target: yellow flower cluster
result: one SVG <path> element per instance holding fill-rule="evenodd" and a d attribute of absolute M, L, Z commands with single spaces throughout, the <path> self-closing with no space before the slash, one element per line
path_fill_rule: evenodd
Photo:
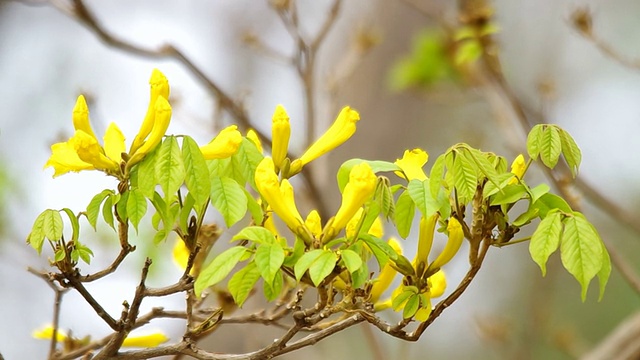
<path fill-rule="evenodd" d="M 150 334 L 130 336 L 130 335 L 125 338 L 122 345 L 124 347 L 140 347 L 147 348 L 156 347 L 168 341 L 169 339 L 166 335 L 161 332 L 148 333 Z M 40 329 L 34 331 L 32 335 L 35 339 L 46 340 L 51 340 L 53 337 L 53 328 L 50 324 Z M 82 341 L 82 339 L 75 339 L 70 337 L 62 330 L 58 329 L 56 339 L 57 342 L 74 341 Z"/>

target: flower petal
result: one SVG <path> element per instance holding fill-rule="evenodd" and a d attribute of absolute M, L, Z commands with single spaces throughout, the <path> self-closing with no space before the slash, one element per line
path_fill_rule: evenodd
<path fill-rule="evenodd" d="M 232 125 L 222 130 L 209 144 L 200 147 L 200 149 L 207 160 L 228 158 L 229 157 L 236 153 L 242 141 L 242 135 L 237 129 L 237 125 Z"/>
<path fill-rule="evenodd" d="M 400 177 L 404 178 L 408 181 L 415 179 L 422 181 L 428 178 L 422 168 L 428 160 L 428 154 L 422 149 L 417 148 L 410 150 L 405 150 L 402 159 L 397 159 L 395 162 L 404 172 L 394 172 Z"/>
<path fill-rule="evenodd" d="M 347 106 L 343 108 L 335 121 L 331 126 L 315 143 L 310 146 L 300 158 L 301 164 L 303 166 L 341 145 L 355 133 L 356 129 L 356 124 L 360 119 L 358 112 Z"/>
<path fill-rule="evenodd" d="M 71 171 L 76 172 L 83 170 L 91 170 L 95 169 L 94 166 L 80 159 L 73 145 L 70 140 L 69 142 L 58 143 L 51 145 L 51 155 L 44 167 L 54 167 L 54 173 L 53 178 L 62 175 Z"/>
<path fill-rule="evenodd" d="M 155 126 L 156 108 L 157 98 L 162 97 L 167 100 L 169 97 L 170 90 L 168 81 L 164 74 L 157 69 L 153 69 L 150 82 L 150 99 L 147 112 L 140 129 L 138 133 L 134 139 L 130 150 L 130 154 L 135 153 L 145 140 Z"/>
<path fill-rule="evenodd" d="M 85 99 L 83 95 L 78 96 L 78 97 L 72 113 L 72 119 L 75 130 L 81 130 L 88 134 L 97 139 L 93 130 L 90 124 L 88 107 Z"/>
<path fill-rule="evenodd" d="M 103 138 L 104 142 L 104 150 L 107 157 L 112 160 L 118 163 L 122 162 L 122 153 L 126 151 L 125 141 L 125 137 L 121 131 L 115 123 L 110 123 L 107 129 Z"/>

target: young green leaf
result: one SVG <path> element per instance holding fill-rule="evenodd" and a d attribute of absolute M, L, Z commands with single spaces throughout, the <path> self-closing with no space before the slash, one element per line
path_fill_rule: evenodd
<path fill-rule="evenodd" d="M 105 199 L 110 195 L 114 194 L 113 190 L 106 189 L 94 196 L 88 205 L 86 211 L 86 216 L 89 223 L 96 231 L 97 219 L 100 212 L 100 206 Z"/>
<path fill-rule="evenodd" d="M 560 197 L 550 193 L 548 193 L 543 195 L 535 202 L 530 205 L 530 210 L 537 209 L 541 219 L 544 219 L 549 211 L 557 209 L 567 214 L 573 213 L 570 207 L 566 201 Z"/>
<path fill-rule="evenodd" d="M 66 252 L 64 248 L 60 247 L 61 248 L 57 248 L 54 253 L 54 260 L 55 262 L 59 262 L 65 259 L 66 255 Z"/>
<path fill-rule="evenodd" d="M 472 163 L 467 158 L 462 155 L 455 153 L 453 164 L 453 167 L 449 170 L 452 174 L 454 178 L 454 182 L 458 198 L 460 203 L 466 203 L 472 199 L 477 187 L 477 174 L 476 169 Z"/>
<path fill-rule="evenodd" d="M 407 191 L 411 197 L 416 206 L 426 218 L 435 213 L 439 208 L 440 206 L 436 199 L 432 198 L 429 188 L 429 179 L 422 181 L 415 179 L 409 182 L 408 186 Z"/>
<path fill-rule="evenodd" d="M 264 217 L 264 213 L 260 205 L 253 196 L 246 189 L 242 188 L 244 190 L 245 196 L 247 200 L 247 208 L 252 217 L 254 223 L 259 224 L 263 223 Z"/>
<path fill-rule="evenodd" d="M 338 259 L 336 254 L 329 250 L 323 250 L 322 254 L 320 254 L 308 269 L 309 275 L 313 283 L 317 286 L 332 272 L 336 265 Z"/>
<path fill-rule="evenodd" d="M 415 315 L 418 310 L 420 306 L 420 295 L 418 294 L 413 294 L 408 298 L 403 310 L 403 318 L 407 319 L 410 318 Z"/>
<path fill-rule="evenodd" d="M 511 204 L 516 202 L 523 198 L 527 193 L 525 186 L 518 184 L 512 184 L 504 187 L 501 192 L 496 194 L 491 198 L 490 205 L 494 206 L 495 205 Z"/>
<path fill-rule="evenodd" d="M 535 187 L 531 189 L 530 188 L 530 192 L 531 200 L 530 198 L 531 203 L 535 203 L 540 197 L 546 194 L 550 191 L 550 187 L 546 184 L 545 183 L 541 183 Z"/>
<path fill-rule="evenodd" d="M 146 197 L 150 199 L 152 198 L 154 193 L 157 182 L 156 177 L 156 169 L 155 171 L 157 154 L 160 147 L 156 147 L 151 153 L 147 154 L 141 162 L 133 168 L 137 169 L 138 176 L 138 180 L 137 187 L 142 193 Z"/>
<path fill-rule="evenodd" d="M 46 210 L 40 214 L 35 220 L 30 233 L 27 239 L 27 241 L 40 255 L 45 235 L 43 225 L 44 227 L 44 221 L 45 213 L 48 211 Z"/>
<path fill-rule="evenodd" d="M 185 171 L 185 183 L 187 188 L 194 199 L 197 207 L 201 207 L 209 197 L 211 186 L 207 164 L 203 156 L 197 143 L 190 137 L 184 135 L 182 146 L 182 155 Z"/>
<path fill-rule="evenodd" d="M 260 272 L 254 262 L 250 262 L 247 266 L 240 270 L 232 276 L 228 283 L 228 288 L 236 303 L 240 308 L 242 306 L 250 294 L 253 288 L 260 277 Z"/>
<path fill-rule="evenodd" d="M 582 156 L 581 151 L 575 141 L 568 132 L 560 128 L 559 131 L 561 142 L 562 152 L 573 177 L 575 178 L 577 174 L 581 160 Z"/>
<path fill-rule="evenodd" d="M 284 261 L 285 257 L 285 251 L 278 243 L 272 242 L 274 243 L 264 243 L 258 246 L 256 250 L 254 262 L 258 268 L 261 275 L 265 281 L 265 283 L 271 284 Z"/>
<path fill-rule="evenodd" d="M 157 230 L 153 238 L 153 243 L 157 245 L 166 240 L 169 234 L 169 232 L 164 228 Z"/>
<path fill-rule="evenodd" d="M 396 204 L 396 209 L 394 218 L 394 222 L 396 226 L 398 233 L 402 238 L 406 239 L 410 232 L 414 217 L 415 213 L 415 204 L 409 193 L 406 191 L 400 195 Z"/>
<path fill-rule="evenodd" d="M 247 211 L 247 199 L 243 189 L 235 180 L 228 178 L 213 178 L 211 181 L 211 187 L 210 192 L 212 205 L 220 212 L 224 219 L 227 227 L 230 227 L 243 218 Z"/>
<path fill-rule="evenodd" d="M 174 136 L 168 136 L 159 147 L 156 157 L 155 170 L 155 176 L 163 191 L 165 199 L 166 199 L 176 193 L 184 181 L 185 177 L 185 172 L 183 158 L 177 141 Z"/>
<path fill-rule="evenodd" d="M 404 307 L 408 299 L 413 296 L 418 294 L 418 289 L 414 286 L 404 286 L 403 291 L 392 299 L 392 307 L 394 311 L 397 311 Z"/>
<path fill-rule="evenodd" d="M 464 154 L 467 159 L 474 164 L 474 165 L 482 175 L 495 185 L 498 185 L 497 179 L 498 173 L 493 165 L 489 160 L 486 154 L 477 149 L 466 146 Z"/>
<path fill-rule="evenodd" d="M 128 217 L 127 210 L 127 203 L 129 195 L 129 191 L 127 191 L 119 195 L 118 200 L 115 205 L 116 205 L 116 212 L 118 217 L 123 221 L 127 221 Z"/>
<path fill-rule="evenodd" d="M 341 259 L 343 263 L 349 272 L 352 273 L 358 270 L 362 266 L 363 262 L 361 257 L 355 252 L 352 250 L 346 249 L 341 251 Z"/>
<path fill-rule="evenodd" d="M 527 150 L 529 157 L 533 160 L 537 160 L 541 150 L 540 144 L 543 130 L 543 124 L 538 124 L 533 127 L 530 131 L 527 138 Z"/>
<path fill-rule="evenodd" d="M 107 197 L 104 202 L 102 208 L 102 213 L 103 219 L 111 228 L 115 230 L 114 222 L 113 207 L 113 202 L 116 198 L 116 202 L 119 197 L 118 195 L 112 194 Z"/>
<path fill-rule="evenodd" d="M 231 241 L 248 240 L 260 244 L 271 244 L 276 242 L 275 235 L 270 231 L 263 227 L 257 226 L 249 226 L 242 229 L 239 233 L 234 236 Z"/>
<path fill-rule="evenodd" d="M 540 151 L 540 156 L 542 161 L 545 165 L 551 169 L 553 169 L 557 163 L 562 150 L 561 139 L 558 129 L 554 126 L 546 126 L 543 130 L 539 141 Z"/>
<path fill-rule="evenodd" d="M 206 160 L 207 165 L 210 176 L 210 179 L 220 177 L 232 177 L 233 173 L 231 167 L 231 158 L 227 158 L 223 159 Z"/>
<path fill-rule="evenodd" d="M 60 211 L 64 211 L 68 217 L 71 223 L 72 227 L 72 241 L 77 241 L 79 237 L 79 233 L 80 229 L 78 218 L 69 208 L 64 208 Z"/>
<path fill-rule="evenodd" d="M 491 182 L 486 183 L 483 190 L 483 198 L 485 199 L 501 191 L 503 188 L 507 186 L 514 177 L 513 173 L 502 173 L 497 175 L 495 184 Z"/>
<path fill-rule="evenodd" d="M 129 219 L 137 232 L 139 223 L 146 213 L 147 209 L 147 201 L 145 197 L 140 190 L 136 189 L 132 189 L 129 193 L 126 206 L 127 212 Z"/>
<path fill-rule="evenodd" d="M 361 267 L 357 270 L 355 272 L 351 273 L 351 284 L 354 289 L 357 289 L 362 287 L 366 282 L 369 278 L 369 272 L 368 267 L 366 262 L 363 262 Z"/>
<path fill-rule="evenodd" d="M 562 213 L 555 211 L 541 221 L 531 238 L 529 246 L 529 251 L 532 258 L 540 267 L 544 277 L 546 274 L 546 264 L 550 255 L 556 251 L 560 243 L 562 228 Z"/>
<path fill-rule="evenodd" d="M 445 168 L 445 154 L 441 154 L 436 160 L 432 166 L 430 174 L 430 182 L 429 186 L 432 199 L 433 198 L 437 198 L 441 190 L 442 184 Z"/>
<path fill-rule="evenodd" d="M 304 274 L 319 256 L 323 254 L 324 250 L 320 249 L 315 249 L 306 253 L 299 258 L 294 267 L 294 271 L 296 278 L 296 280 L 300 280 Z"/>
<path fill-rule="evenodd" d="M 42 227 L 45 237 L 52 241 L 56 241 L 61 239 L 63 234 L 63 223 L 62 218 L 58 211 L 49 209 L 44 211 L 44 219 Z"/>
<path fill-rule="evenodd" d="M 264 282 L 263 290 L 265 297 L 267 301 L 273 301 L 278 298 L 282 290 L 284 283 L 283 276 L 281 270 L 278 271 L 274 277 L 272 284 Z"/>
<path fill-rule="evenodd" d="M 248 182 L 255 188 L 254 179 L 255 170 L 264 157 L 258 150 L 255 145 L 248 138 L 243 138 L 242 142 L 236 153 L 231 157 L 230 168 L 233 175 L 232 177 L 240 184 L 244 184 Z"/>
<path fill-rule="evenodd" d="M 90 264 L 91 256 L 94 256 L 93 251 L 84 245 L 82 244 L 77 243 L 76 247 L 77 248 L 72 251 L 72 256 L 73 260 L 77 262 L 78 258 L 83 260 L 86 264 Z"/>
<path fill-rule="evenodd" d="M 602 248 L 602 253 L 603 257 L 602 260 L 602 267 L 597 274 L 597 278 L 598 276 L 600 290 L 599 295 L 599 301 L 601 301 L 612 270 L 610 257 L 606 248 L 602 243 L 603 250 Z"/>
<path fill-rule="evenodd" d="M 212 262 L 207 265 L 201 272 L 194 284 L 194 290 L 197 296 L 199 297 L 204 289 L 217 283 L 224 279 L 240 260 L 247 250 L 245 247 L 240 246 L 236 246 L 228 249 L 214 258 Z"/>
<path fill-rule="evenodd" d="M 588 221 L 582 217 L 578 216 L 569 216 L 564 219 L 564 230 L 562 235 L 560 248 L 562 264 L 576 279 L 580 284 L 582 288 L 581 298 L 585 301 L 589 282 L 599 273 L 603 266 L 604 257 L 602 244 L 597 234 L 593 230 Z"/>

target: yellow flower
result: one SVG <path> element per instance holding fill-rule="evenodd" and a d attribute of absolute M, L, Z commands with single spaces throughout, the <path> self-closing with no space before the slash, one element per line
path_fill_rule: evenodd
<path fill-rule="evenodd" d="M 358 112 L 347 106 L 343 108 L 335 121 L 329 129 L 313 144 L 308 148 L 302 156 L 291 164 L 291 174 L 295 174 L 299 172 L 303 166 L 341 145 L 355 133 L 356 129 L 356 124 L 360 119 Z"/>
<path fill-rule="evenodd" d="M 51 340 L 53 336 L 53 325 L 47 325 L 42 328 L 32 332 L 32 337 L 36 339 L 43 340 Z M 58 328 L 56 339 L 57 342 L 63 342 L 67 337 L 66 333 L 59 329 Z"/>
<path fill-rule="evenodd" d="M 155 114 L 153 118 L 154 119 L 153 128 L 145 141 L 132 155 L 128 163 L 128 167 L 131 167 L 140 161 L 160 143 L 168 128 L 172 113 L 172 109 L 166 98 L 162 97 L 157 97 L 154 107 Z"/>
<path fill-rule="evenodd" d="M 306 227 L 311 233 L 314 237 L 318 237 L 320 236 L 322 232 L 322 228 L 321 219 L 319 214 L 317 210 L 312 210 L 308 215 L 306 219 L 305 220 L 305 225 Z"/>
<path fill-rule="evenodd" d="M 435 227 L 439 217 L 439 213 L 438 212 L 428 218 L 421 217 L 419 229 L 419 242 L 416 256 L 413 263 L 414 268 L 418 276 L 421 277 L 428 265 L 428 256 L 431 250 L 434 236 Z"/>
<path fill-rule="evenodd" d="M 445 274 L 443 270 L 440 270 L 428 278 L 429 292 L 431 297 L 434 298 L 442 296 L 447 287 L 447 283 Z"/>
<path fill-rule="evenodd" d="M 200 149 L 207 160 L 228 158 L 229 157 L 236 153 L 242 141 L 242 135 L 237 129 L 237 125 L 232 125 L 222 130 L 209 144 L 200 147 Z"/>
<path fill-rule="evenodd" d="M 170 90 L 168 81 L 164 75 L 158 69 L 154 69 L 149 82 L 150 86 L 150 99 L 147 112 L 140 129 L 133 141 L 129 153 L 134 154 L 145 141 L 145 140 L 155 126 L 156 106 L 157 99 L 161 97 L 168 101 Z"/>
<path fill-rule="evenodd" d="M 387 262 L 380 272 L 380 273 L 373 285 L 371 289 L 370 296 L 370 301 L 375 304 L 379 299 L 383 292 L 389 287 L 398 272 L 391 266 L 390 262 Z M 402 249 L 399 242 L 393 238 L 388 239 L 388 243 L 394 250 L 394 251 L 400 255 L 402 255 Z"/>
<path fill-rule="evenodd" d="M 345 227 L 348 222 L 373 194 L 375 190 L 377 179 L 370 166 L 366 163 L 362 163 L 353 167 L 349 176 L 349 181 L 345 187 L 343 193 L 341 205 L 333 220 L 327 224 L 323 232 L 326 241 L 332 238 L 336 235 Z"/>
<path fill-rule="evenodd" d="M 159 144 L 167 129 L 171 115 L 171 108 L 166 98 L 168 94 L 168 84 L 165 77 L 158 70 L 154 70 L 152 77 L 152 101 L 149 105 L 149 110 L 141 128 L 128 155 L 127 169 L 122 173 L 121 165 L 124 151 L 125 152 L 125 137 L 114 122 L 109 125 L 103 138 L 103 147 L 99 142 L 90 124 L 89 113 L 85 99 L 82 95 L 78 97 L 72 115 L 72 119 L 75 130 L 74 136 L 65 143 L 58 143 L 51 146 L 52 153 L 44 167 L 54 167 L 54 177 L 73 171 L 78 172 L 82 170 L 99 170 L 122 179 L 133 165 L 142 160 L 146 154 Z"/>
<path fill-rule="evenodd" d="M 263 226 L 268 230 L 278 237 L 280 237 L 280 235 L 274 222 L 274 218 L 272 215 L 268 216 L 264 222 Z M 268 211 L 270 210 L 272 211 L 271 207 L 268 207 Z"/>
<path fill-rule="evenodd" d="M 281 186 L 275 171 L 275 167 L 273 161 L 270 157 L 265 157 L 260 163 L 256 169 L 255 176 L 255 180 L 256 186 L 259 192 L 273 210 L 292 231 L 296 232 L 300 226 L 304 223 L 295 205 L 293 189 L 288 181 L 284 180 Z"/>
<path fill-rule="evenodd" d="M 156 347 L 163 343 L 167 342 L 169 339 L 166 335 L 160 332 L 156 332 L 154 333 L 150 333 L 145 335 L 127 336 L 124 340 L 122 344 L 123 347 L 140 347 L 149 348 Z"/>
<path fill-rule="evenodd" d="M 263 148 L 260 140 L 255 130 L 251 129 L 247 132 L 246 138 L 253 142 L 256 146 L 258 150 L 262 155 L 263 152 Z"/>
<path fill-rule="evenodd" d="M 509 184 L 517 184 L 519 180 L 521 180 L 525 172 L 527 165 L 523 155 L 519 154 L 514 160 L 511 165 L 511 173 L 512 173 L 517 177 L 515 177 L 509 181 Z"/>
<path fill-rule="evenodd" d="M 362 216 L 363 210 L 362 208 L 359 208 L 356 213 L 347 224 L 345 228 L 345 233 L 348 238 L 351 238 L 356 235 L 355 233 L 357 229 L 358 224 L 360 221 Z M 382 237 L 384 233 L 383 226 L 382 222 L 378 216 L 374 221 L 367 233 L 378 238 Z"/>
<path fill-rule="evenodd" d="M 276 169 L 281 169 L 284 161 L 287 156 L 288 147 L 291 131 L 289 120 L 289 117 L 285 109 L 282 105 L 278 105 L 272 117 L 272 157 Z"/>
<path fill-rule="evenodd" d="M 187 269 L 186 268 L 190 254 L 189 250 L 182 239 L 179 237 L 177 237 L 176 242 L 174 246 L 172 254 L 174 262 L 181 270 Z"/>
<path fill-rule="evenodd" d="M 96 138 L 95 134 L 91 126 L 89 118 L 89 112 L 87 104 L 85 99 L 83 95 L 78 96 L 78 97 L 72 113 L 72 119 L 75 130 L 81 130 L 90 135 Z"/>
<path fill-rule="evenodd" d="M 423 169 L 423 167 L 428 160 L 428 154 L 422 149 L 417 148 L 410 150 L 405 150 L 402 159 L 396 159 L 395 164 L 401 168 L 403 172 L 395 172 L 398 176 L 410 181 L 414 179 L 422 181 L 428 178 L 427 177 Z"/>
<path fill-rule="evenodd" d="M 449 262 L 458 251 L 461 245 L 464 238 L 464 233 L 462 227 L 460 223 L 455 217 L 451 217 L 447 226 L 449 236 L 444 248 L 435 260 L 430 264 L 428 269 L 436 269 L 440 268 L 444 265 Z"/>

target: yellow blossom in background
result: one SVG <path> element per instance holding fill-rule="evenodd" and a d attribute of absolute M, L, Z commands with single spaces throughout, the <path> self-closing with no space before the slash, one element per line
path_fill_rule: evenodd
<path fill-rule="evenodd" d="M 163 343 L 167 342 L 169 339 L 167 336 L 160 332 L 156 332 L 143 335 L 136 335 L 132 336 L 131 334 L 125 338 L 122 344 L 123 347 L 136 347 L 149 348 L 156 347 Z"/>
<path fill-rule="evenodd" d="M 293 161 L 291 165 L 291 174 L 295 174 L 301 171 L 302 167 L 312 161 L 343 144 L 347 140 L 356 132 L 356 124 L 360 119 L 358 112 L 347 106 L 343 108 L 335 121 L 327 131 L 307 149 L 299 159 Z"/>
<path fill-rule="evenodd" d="M 314 237 L 318 237 L 320 236 L 322 232 L 322 228 L 321 219 L 319 214 L 317 210 L 312 210 L 308 215 L 306 219 L 305 220 L 305 225 L 306 227 L 311 233 Z"/>
<path fill-rule="evenodd" d="M 508 184 L 517 184 L 519 179 L 520 180 L 521 180 L 523 176 L 527 166 L 527 164 L 522 154 L 519 154 L 514 160 L 511 165 L 511 173 L 513 173 L 516 177 L 510 180 Z"/>
<path fill-rule="evenodd" d="M 349 176 L 349 181 L 345 187 L 343 193 L 341 205 L 333 220 L 324 229 L 325 240 L 329 240 L 339 233 L 353 217 L 357 212 L 374 193 L 377 181 L 377 178 L 368 163 L 362 163 L 353 167 Z"/>
<path fill-rule="evenodd" d="M 209 144 L 200 147 L 200 149 L 207 160 L 228 158 L 236 153 L 242 141 L 242 135 L 237 129 L 237 125 L 232 125 L 222 130 Z"/>
<path fill-rule="evenodd" d="M 401 168 L 403 172 L 395 172 L 398 176 L 407 180 L 408 181 L 415 179 L 422 181 L 428 178 L 427 177 L 423 169 L 423 167 L 428 160 L 428 154 L 424 150 L 417 148 L 410 150 L 405 150 L 402 159 L 396 159 L 395 164 Z"/>
<path fill-rule="evenodd" d="M 277 105 L 277 106 L 272 118 L 272 158 L 276 169 L 281 169 L 284 161 L 287 156 L 289 142 L 291 131 L 289 117 L 285 109 L 282 105 Z"/>
<path fill-rule="evenodd" d="M 139 131 L 132 143 L 129 154 L 134 154 L 145 141 L 145 140 L 155 126 L 156 118 L 156 103 L 158 98 L 163 98 L 167 101 L 169 99 L 170 89 L 168 81 L 164 75 L 158 69 L 154 69 L 149 82 L 150 86 L 150 99 L 146 115 L 142 123 Z"/>
<path fill-rule="evenodd" d="M 190 254 L 190 252 L 183 240 L 178 236 L 172 252 L 174 262 L 178 267 L 178 268 L 182 270 L 186 269 L 186 268 Z"/>
<path fill-rule="evenodd" d="M 263 148 L 259 137 L 255 130 L 251 129 L 247 132 L 246 138 L 253 142 L 256 146 L 258 150 L 262 155 L 263 152 Z"/>
<path fill-rule="evenodd" d="M 53 325 L 47 325 L 32 332 L 32 337 L 39 340 L 51 340 L 53 337 Z M 67 337 L 66 333 L 59 329 L 58 328 L 56 339 L 57 342 L 63 342 Z"/>
<path fill-rule="evenodd" d="M 267 202 L 272 209 L 292 231 L 296 231 L 300 225 L 304 223 L 301 216 L 297 210 L 293 196 L 293 190 L 288 181 L 283 181 L 283 186 L 281 187 L 278 177 L 275 171 L 275 167 L 273 161 L 270 157 L 265 157 L 260 163 L 256 169 L 255 176 L 255 181 L 257 189 L 261 195 Z"/>
<path fill-rule="evenodd" d="M 393 268 L 389 262 L 387 262 L 380 272 L 379 276 L 375 280 L 371 289 L 370 296 L 370 302 L 376 304 L 384 292 L 391 284 L 397 273 L 397 271 Z M 400 244 L 395 238 L 389 238 L 388 243 L 393 249 L 397 254 L 402 255 L 402 249 Z"/>

